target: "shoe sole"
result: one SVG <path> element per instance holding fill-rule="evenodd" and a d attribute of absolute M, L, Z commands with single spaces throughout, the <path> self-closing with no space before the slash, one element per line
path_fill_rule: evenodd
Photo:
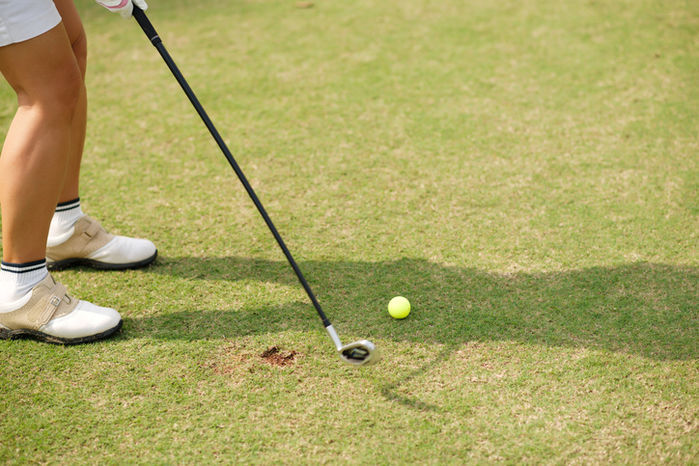
<path fill-rule="evenodd" d="M 0 339 L 5 340 L 12 340 L 28 338 L 37 340 L 53 344 L 72 345 L 94 342 L 108 337 L 118 332 L 121 328 L 124 320 L 120 320 L 118 324 L 113 328 L 101 333 L 84 337 L 76 338 L 63 338 L 57 337 L 33 330 L 25 329 L 13 330 L 0 328 Z"/>
<path fill-rule="evenodd" d="M 81 266 L 85 266 L 100 270 L 117 270 L 136 269 L 145 267 L 154 262 L 158 254 L 157 249 L 155 254 L 150 257 L 140 261 L 136 262 L 120 264 L 107 263 L 84 258 L 71 258 L 47 263 L 47 268 L 52 271 L 61 270 L 72 267 Z"/>

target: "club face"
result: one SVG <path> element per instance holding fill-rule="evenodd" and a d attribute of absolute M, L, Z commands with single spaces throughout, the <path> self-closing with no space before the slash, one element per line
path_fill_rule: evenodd
<path fill-rule="evenodd" d="M 341 359 L 350 364 L 356 366 L 362 366 L 376 363 L 380 359 L 380 355 L 374 344 L 367 340 L 361 340 L 343 346 L 338 350 Z"/>

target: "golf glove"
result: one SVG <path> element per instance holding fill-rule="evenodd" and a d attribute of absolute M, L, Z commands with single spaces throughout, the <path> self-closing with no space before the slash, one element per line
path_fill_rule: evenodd
<path fill-rule="evenodd" d="M 132 14 L 134 4 L 143 10 L 147 10 L 147 5 L 145 0 L 96 0 L 98 4 L 99 4 L 111 11 L 116 13 L 120 13 L 123 18 L 129 18 Z"/>

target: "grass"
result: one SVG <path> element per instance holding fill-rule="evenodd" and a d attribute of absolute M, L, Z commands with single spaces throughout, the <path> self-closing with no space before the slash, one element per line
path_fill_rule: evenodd
<path fill-rule="evenodd" d="M 81 195 L 84 209 L 117 233 L 152 238 L 162 254 L 156 265 L 144 270 L 110 274 L 81 269 L 55 273 L 76 296 L 119 309 L 126 323 L 119 337 L 79 347 L 50 346 L 29 341 L 0 342 L 0 461 L 7 463 L 431 463 L 698 463 L 697 423 L 699 332 L 697 246 L 699 122 L 699 8 L 691 1 L 395 1 L 317 2 L 312 9 L 298 9 L 287 1 L 151 1 L 150 17 L 253 184 L 343 339 L 371 338 L 383 351 L 384 361 L 373 368 L 354 370 L 340 364 L 309 302 L 261 219 L 167 70 L 136 25 L 108 15 L 90 1 L 79 0 L 90 43 L 90 117 Z M 411 299 L 414 312 L 404 321 L 391 320 L 384 307 L 398 293 Z M 0 125 L 4 134 L 14 112 L 14 95 L 4 83 L 0 91 Z M 272 345 L 296 354 L 292 365 L 271 366 L 259 356 Z"/>

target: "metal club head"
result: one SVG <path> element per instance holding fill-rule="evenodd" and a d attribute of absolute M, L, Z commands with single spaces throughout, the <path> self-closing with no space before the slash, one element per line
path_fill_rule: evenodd
<path fill-rule="evenodd" d="M 346 362 L 353 365 L 358 366 L 373 364 L 380 360 L 380 355 L 374 344 L 367 340 L 361 340 L 342 346 L 338 351 L 341 359 Z"/>
<path fill-rule="evenodd" d="M 365 365 L 373 364 L 380 360 L 380 354 L 374 344 L 367 340 L 361 340 L 345 345 L 342 344 L 337 334 L 332 325 L 327 325 L 326 330 L 334 343 L 341 359 L 345 362 L 357 367 Z"/>

